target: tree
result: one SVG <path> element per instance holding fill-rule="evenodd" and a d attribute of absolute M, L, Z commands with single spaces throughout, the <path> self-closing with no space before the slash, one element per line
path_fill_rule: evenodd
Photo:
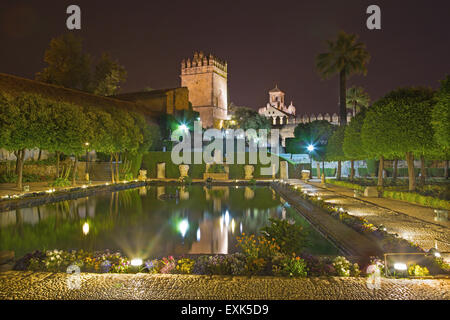
<path fill-rule="evenodd" d="M 346 161 L 346 155 L 344 154 L 343 147 L 344 138 L 345 136 L 346 126 L 339 126 L 334 132 L 332 136 L 329 138 L 326 150 L 326 156 L 327 160 L 334 161 L 338 162 L 337 174 L 336 176 L 339 181 L 341 178 L 341 161 Z"/>
<path fill-rule="evenodd" d="M 419 155 L 423 157 L 426 153 L 436 149 L 433 143 L 433 131 L 431 125 L 431 113 L 433 100 L 433 90 L 425 88 L 402 88 L 391 92 L 376 102 L 367 112 L 361 132 L 363 147 L 367 152 L 380 158 L 380 168 L 382 168 L 384 157 L 397 157 L 403 154 L 406 158 L 408 164 L 409 190 L 414 191 L 416 187 L 414 168 L 414 154 Z"/>
<path fill-rule="evenodd" d="M 43 105 L 40 98 L 35 95 L 28 95 L 24 94 L 11 99 L 6 99 L 3 97 L 0 101 L 0 126 L 2 133 L 2 137 L 1 146 L 7 150 L 14 152 L 17 159 L 17 187 L 22 190 L 23 170 L 26 149 L 32 149 L 40 146 L 40 135 L 46 123 L 43 117 Z"/>
<path fill-rule="evenodd" d="M 90 56 L 84 53 L 82 49 L 82 42 L 81 38 L 77 37 L 72 33 L 68 33 L 56 38 L 52 39 L 49 47 L 45 53 L 44 60 L 47 64 L 47 67 L 41 72 L 36 74 L 36 79 L 48 83 L 58 85 L 69 88 L 88 91 L 90 86 Z"/>
<path fill-rule="evenodd" d="M 354 171 L 354 161 L 363 159 L 367 158 L 367 154 L 362 146 L 363 146 L 361 138 L 361 130 L 364 122 L 366 110 L 363 108 L 360 113 L 357 114 L 347 126 L 345 133 L 342 147 L 346 158 L 351 160 L 351 169 L 350 180 L 353 180 L 355 172 Z"/>
<path fill-rule="evenodd" d="M 112 59 L 108 53 L 104 53 L 95 68 L 93 80 L 94 93 L 98 95 L 106 96 L 110 96 L 118 93 L 120 89 L 120 85 L 125 82 L 127 77 L 127 73 L 124 67 L 119 64 L 118 61 Z"/>
<path fill-rule="evenodd" d="M 450 146 L 450 77 L 448 74 L 445 79 L 441 81 L 441 86 L 435 97 L 435 105 L 432 112 L 432 124 L 434 131 L 434 138 L 436 142 L 440 147 L 445 156 L 446 165 L 445 170 L 445 176 L 448 180 L 449 175 L 448 173 Z"/>
<path fill-rule="evenodd" d="M 244 107 L 236 107 L 233 115 L 232 120 L 236 122 L 235 127 L 245 130 L 252 129 L 256 130 L 263 129 L 267 129 L 267 130 L 271 129 L 271 124 L 269 120 L 265 117 L 261 115 L 256 111 L 250 108 Z"/>
<path fill-rule="evenodd" d="M 368 94 L 366 93 L 362 87 L 352 87 L 347 90 L 346 101 L 347 105 L 352 108 L 352 113 L 354 118 L 358 112 L 363 108 L 368 107 L 370 103 L 370 98 Z"/>
<path fill-rule="evenodd" d="M 325 120 L 317 120 L 312 122 L 304 124 L 304 123 L 299 124 L 294 130 L 294 134 L 296 139 L 300 142 L 300 148 L 306 152 L 308 152 L 308 146 L 313 145 L 315 149 L 311 152 L 309 152 L 311 156 L 317 163 L 317 174 L 320 178 L 320 166 L 319 161 L 324 162 L 326 157 L 326 150 L 329 138 L 331 137 L 336 127 Z"/>
<path fill-rule="evenodd" d="M 319 72 L 323 78 L 327 79 L 336 74 L 339 74 L 340 94 L 340 121 L 341 125 L 345 125 L 347 121 L 346 92 L 346 86 L 347 78 L 354 74 L 362 74 L 366 75 L 367 71 L 366 66 L 370 59 L 370 56 L 366 49 L 365 45 L 361 42 L 357 42 L 357 36 L 340 31 L 338 34 L 336 41 L 327 41 L 328 52 L 319 54 L 316 59 L 316 65 Z"/>

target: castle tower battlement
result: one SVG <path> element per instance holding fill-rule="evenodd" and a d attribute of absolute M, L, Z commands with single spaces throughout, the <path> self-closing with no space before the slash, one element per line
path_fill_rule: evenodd
<path fill-rule="evenodd" d="M 200 117 L 204 128 L 215 127 L 220 127 L 220 123 L 228 119 L 228 95 L 227 84 L 228 66 L 226 62 L 210 54 L 208 56 L 201 52 L 195 52 L 193 58 L 183 59 L 181 63 L 181 86 L 189 89 L 189 99 L 192 104 L 194 111 L 200 112 Z"/>

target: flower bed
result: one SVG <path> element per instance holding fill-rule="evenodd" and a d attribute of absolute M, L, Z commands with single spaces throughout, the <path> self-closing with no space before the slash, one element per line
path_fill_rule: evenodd
<path fill-rule="evenodd" d="M 341 207 L 329 204 L 318 197 L 310 195 L 294 187 L 290 186 L 292 190 L 299 192 L 302 198 L 321 208 L 356 231 L 370 237 L 375 241 L 379 242 L 384 252 L 391 253 L 395 252 L 408 253 L 426 253 L 426 251 L 416 244 L 400 237 L 396 234 L 392 234 L 387 232 L 385 227 L 381 225 L 377 226 L 373 225 L 363 218 L 351 215 Z M 440 258 L 430 257 L 426 257 L 428 266 L 436 272 L 443 273 L 450 273 L 450 265 L 446 263 Z"/>

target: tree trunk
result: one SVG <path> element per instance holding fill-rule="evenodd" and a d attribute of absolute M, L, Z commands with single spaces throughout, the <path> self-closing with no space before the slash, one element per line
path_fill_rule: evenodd
<path fill-rule="evenodd" d="M 426 177 L 427 177 L 425 165 L 425 159 L 423 155 L 420 156 L 421 164 L 421 170 L 420 183 L 423 187 L 425 185 Z"/>
<path fill-rule="evenodd" d="M 112 161 L 113 163 L 113 155 L 111 152 L 110 161 L 111 177 L 111 181 L 114 185 L 115 182 L 114 175 L 114 167 Z"/>
<path fill-rule="evenodd" d="M 406 155 L 406 159 L 408 166 L 408 171 L 409 187 L 409 191 L 415 191 L 416 187 L 415 175 L 414 166 L 414 157 L 412 153 L 413 152 L 407 152 Z"/>
<path fill-rule="evenodd" d="M 351 160 L 351 164 L 350 177 L 350 181 L 353 181 L 354 179 L 355 172 L 354 165 L 354 160 Z"/>
<path fill-rule="evenodd" d="M 39 162 L 41 159 L 42 153 L 42 149 L 39 149 L 38 160 Z"/>
<path fill-rule="evenodd" d="M 341 161 L 338 161 L 337 174 L 337 180 L 341 180 Z"/>
<path fill-rule="evenodd" d="M 394 161 L 393 176 L 393 180 L 396 181 L 398 173 L 398 159 L 395 159 Z"/>
<path fill-rule="evenodd" d="M 444 161 L 446 162 L 444 176 L 446 179 L 449 179 L 449 169 L 448 171 L 449 167 L 449 160 Z"/>
<path fill-rule="evenodd" d="M 378 183 L 377 185 L 381 187 L 383 186 L 383 181 L 384 163 L 384 157 L 382 156 L 380 156 L 379 166 L 378 175 Z"/>
<path fill-rule="evenodd" d="M 346 77 L 345 70 L 340 71 L 340 125 L 346 125 L 347 123 L 347 117 L 346 96 Z"/>
<path fill-rule="evenodd" d="M 23 186 L 23 172 L 25 153 L 25 149 L 22 149 L 21 151 L 20 149 L 17 155 L 17 161 L 18 159 L 17 166 L 18 173 L 17 188 L 20 190 L 22 190 Z"/>
<path fill-rule="evenodd" d="M 118 183 L 120 181 L 119 172 L 119 153 L 116 153 L 115 155 L 115 159 L 116 163 L 115 164 L 116 170 L 115 174 L 116 172 L 116 182 Z"/>
<path fill-rule="evenodd" d="M 74 168 L 73 174 L 72 177 L 72 185 L 75 186 L 76 186 L 77 171 L 78 161 L 78 157 L 79 156 L 75 155 Z"/>
<path fill-rule="evenodd" d="M 60 153 L 58 150 L 56 153 L 56 176 L 58 179 L 59 175 L 60 159 Z"/>
<path fill-rule="evenodd" d="M 321 172 L 320 167 L 320 163 L 318 162 L 316 162 L 316 168 L 317 178 L 320 179 L 321 174 L 320 170 Z"/>
<path fill-rule="evenodd" d="M 15 174 L 18 175 L 19 170 L 18 166 L 19 168 L 19 155 L 20 151 L 14 151 L 14 155 L 16 156 L 16 163 L 15 170 Z"/>

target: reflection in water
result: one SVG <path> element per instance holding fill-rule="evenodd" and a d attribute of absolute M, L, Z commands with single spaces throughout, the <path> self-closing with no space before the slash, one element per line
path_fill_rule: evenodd
<path fill-rule="evenodd" d="M 237 252 L 235 236 L 243 233 L 256 234 L 268 221 L 269 217 L 287 218 L 293 215 L 299 216 L 280 202 L 279 196 L 273 197 L 274 193 L 270 188 L 258 187 L 249 188 L 219 187 L 206 188 L 201 186 L 180 187 L 170 186 L 156 186 L 96 195 L 84 198 L 0 213 L 0 250 L 14 250 L 18 257 L 31 251 L 52 249 L 119 250 L 130 257 L 159 257 L 168 255 L 193 254 L 224 254 Z M 320 251 L 332 250 L 328 242 L 315 234 L 313 238 L 315 242 L 319 241 Z M 179 194 L 179 199 L 160 198 L 165 194 Z"/>

